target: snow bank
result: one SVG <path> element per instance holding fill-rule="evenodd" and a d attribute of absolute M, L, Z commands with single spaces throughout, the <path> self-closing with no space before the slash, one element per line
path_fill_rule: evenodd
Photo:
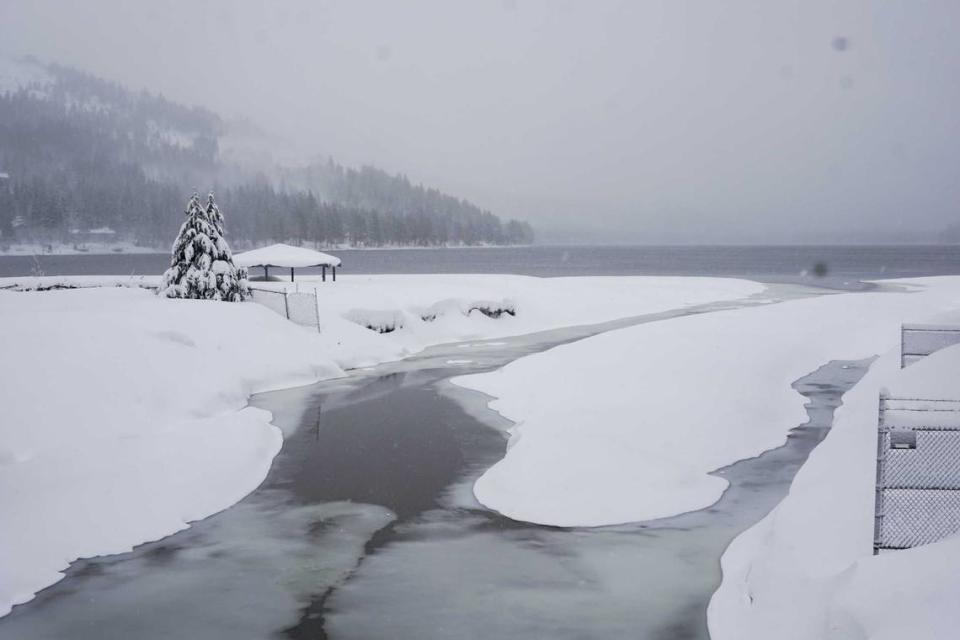
<path fill-rule="evenodd" d="M 396 310 L 383 310 L 353 309 L 346 312 L 343 317 L 351 322 L 381 334 L 388 333 L 404 328 L 405 324 L 404 315 Z"/>
<path fill-rule="evenodd" d="M 74 558 L 122 552 L 141 542 L 168 535 L 239 500 L 261 482 L 282 441 L 267 412 L 244 407 L 251 393 L 281 386 L 291 386 L 343 373 L 326 356 L 323 341 L 258 306 L 163 300 L 146 291 L 130 289 L 89 289 L 40 293 L 0 292 L 0 351 L 4 359 L 0 398 L 3 414 L 0 429 L 0 614 L 61 577 L 60 573 Z"/>
<path fill-rule="evenodd" d="M 234 304 L 162 299 L 139 287 L 155 285 L 157 278 L 75 277 L 0 279 L 0 287 L 94 287 L 31 293 L 0 291 L 0 352 L 3 356 L 0 402 L 0 615 L 62 577 L 61 572 L 75 558 L 123 552 L 139 543 L 163 537 L 236 502 L 260 483 L 282 441 L 267 412 L 244 407 L 251 393 L 344 374 L 341 369 L 366 366 L 398 358 L 429 345 L 462 339 L 512 335 L 573 324 L 584 324 L 762 292 L 762 285 L 744 281 L 701 278 L 599 278 L 545 279 L 510 276 L 356 276 L 320 286 L 321 332 L 306 330 L 255 303 Z M 351 309 L 387 309 L 404 317 L 404 328 L 380 335 L 344 318 Z M 492 318 L 470 308 L 476 301 L 517 301 L 513 303 L 485 302 L 487 311 L 510 308 L 521 313 Z M 439 311 L 431 322 L 421 319 L 423 309 Z"/>
<path fill-rule="evenodd" d="M 563 327 L 590 324 L 721 300 L 737 299 L 760 293 L 765 289 L 758 283 L 733 279 L 666 277 L 593 277 L 543 278 L 509 275 L 390 275 L 360 276 L 341 276 L 336 283 L 320 283 L 314 278 L 304 280 L 299 287 L 316 286 L 320 300 L 322 326 L 334 331 L 338 321 L 346 315 L 365 324 L 364 320 L 385 320 L 387 314 L 397 314 L 403 328 L 387 335 L 408 354 L 430 344 L 516 335 Z"/>
<path fill-rule="evenodd" d="M 724 300 L 739 299 L 764 292 L 765 286 L 751 281 L 715 278 L 661 277 L 594 277 L 544 278 L 510 275 L 357 275 L 338 277 L 338 281 L 322 283 L 318 277 L 298 278 L 296 283 L 256 282 L 256 289 L 317 291 L 319 308 L 319 329 L 332 357 L 343 368 L 358 368 L 405 357 L 437 344 L 519 335 L 558 328 L 596 323 Z"/>
<path fill-rule="evenodd" d="M 507 455 L 479 479 L 473 489 L 481 503 L 515 519 L 562 526 L 596 526 L 664 517 L 710 505 L 718 499 L 727 483 L 709 472 L 784 443 L 788 431 L 805 420 L 804 399 L 791 388 L 791 383 L 832 359 L 860 359 L 886 351 L 898 343 L 900 322 L 954 306 L 960 298 L 960 277 L 915 281 L 911 291 L 838 294 L 765 306 L 686 317 L 627 328 L 523 358 L 498 371 L 454 379 L 455 383 L 495 396 L 490 406 L 514 422 Z"/>
<path fill-rule="evenodd" d="M 711 602 L 709 613 L 710 635 L 717 640 L 748 640 L 775 637 L 790 640 L 830 638 L 838 640 L 935 639 L 954 637 L 960 624 L 960 610 L 954 605 L 960 596 L 960 539 L 954 538 L 920 548 L 872 556 L 873 517 L 878 393 L 884 387 L 894 395 L 960 399 L 960 347 L 954 346 L 932 355 L 900 371 L 898 350 L 893 348 L 876 361 L 862 381 L 843 397 L 844 405 L 837 410 L 833 430 L 796 475 L 787 498 L 763 520 L 737 538 L 722 557 L 723 583 Z M 953 292 L 953 304 L 917 300 L 913 320 L 957 306 L 959 300 L 953 279 L 926 280 L 927 291 Z M 946 313 L 933 319 L 940 322 L 960 322 L 960 314 Z"/>

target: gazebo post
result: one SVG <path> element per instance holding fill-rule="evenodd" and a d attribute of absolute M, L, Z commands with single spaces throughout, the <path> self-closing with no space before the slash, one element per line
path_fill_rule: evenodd
<path fill-rule="evenodd" d="M 269 279 L 269 265 L 263 265 L 264 273 L 264 279 L 267 280 Z"/>
<path fill-rule="evenodd" d="M 292 283 L 294 280 L 294 269 L 292 266 L 290 269 L 290 279 Z"/>
<path fill-rule="evenodd" d="M 332 266 L 332 279 L 335 283 L 336 280 L 336 265 Z"/>
<path fill-rule="evenodd" d="M 325 282 L 326 280 L 326 265 L 322 265 L 322 282 Z"/>

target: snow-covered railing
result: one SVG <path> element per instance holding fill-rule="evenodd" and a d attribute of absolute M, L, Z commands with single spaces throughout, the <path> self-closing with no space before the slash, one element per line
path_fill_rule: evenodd
<path fill-rule="evenodd" d="M 316 289 L 308 292 L 268 289 L 251 287 L 251 300 L 268 308 L 291 321 L 297 324 L 319 330 L 319 304 Z"/>
<path fill-rule="evenodd" d="M 901 325 L 901 369 L 943 348 L 960 343 L 960 326 L 952 325 L 905 324 Z"/>
<path fill-rule="evenodd" d="M 960 532 L 960 400 L 912 398 L 897 398 L 881 393 L 879 399 L 874 532 L 874 553 L 884 550 L 903 549 L 931 543 Z"/>

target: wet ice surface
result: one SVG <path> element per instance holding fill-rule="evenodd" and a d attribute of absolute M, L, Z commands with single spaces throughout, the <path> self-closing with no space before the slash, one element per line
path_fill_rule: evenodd
<path fill-rule="evenodd" d="M 334 584 L 350 573 L 368 538 L 394 517 L 384 508 L 340 502 L 314 505 L 289 505 L 288 497 L 273 491 L 259 491 L 237 505 L 169 538 L 139 547 L 132 553 L 74 563 L 66 580 L 43 591 L 33 602 L 17 607 L 0 625 L 0 637 L 14 639 L 88 638 L 92 639 L 173 638 L 225 639 L 270 637 L 275 630 L 300 623 L 300 610 L 318 585 Z"/>
<path fill-rule="evenodd" d="M 706 603 L 719 581 L 719 557 L 732 537 L 763 516 L 783 496 L 795 471 L 822 436 L 841 395 L 865 371 L 865 363 L 831 364 L 798 384 L 798 390 L 811 398 L 811 424 L 794 431 L 785 447 L 720 471 L 732 484 L 719 503 L 708 509 L 660 521 L 595 529 L 561 529 L 515 522 L 483 508 L 472 498 L 472 481 L 504 454 L 506 422 L 485 408 L 483 395 L 450 386 L 447 377 L 494 369 L 526 354 L 630 324 L 810 294 L 794 288 L 779 288 L 744 304 L 716 305 L 510 339 L 437 347 L 409 360 L 355 373 L 351 378 L 258 396 L 252 404 L 269 409 L 285 433 L 285 444 L 263 486 L 233 507 L 158 542 L 142 545 L 130 553 L 75 562 L 64 579 L 0 620 L 0 638 L 487 638 L 491 637 L 532 638 L 706 638 Z M 451 365 L 452 356 L 467 353 L 473 362 Z"/>
<path fill-rule="evenodd" d="M 785 494 L 793 475 L 829 427 L 840 396 L 862 376 L 870 362 L 832 362 L 794 385 L 808 399 L 809 423 L 792 431 L 786 446 L 719 471 L 732 485 L 717 504 L 705 510 L 651 522 L 591 529 L 561 529 L 515 522 L 481 509 L 462 486 L 444 495 L 441 506 L 390 526 L 381 546 L 365 557 L 353 577 L 326 600 L 325 627 L 330 638 L 611 638 L 628 637 L 656 639 L 707 638 L 706 606 L 720 580 L 719 557 L 735 535 L 764 516 Z"/>

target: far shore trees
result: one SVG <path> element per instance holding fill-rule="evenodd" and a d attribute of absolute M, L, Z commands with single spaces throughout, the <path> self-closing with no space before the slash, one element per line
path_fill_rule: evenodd
<path fill-rule="evenodd" d="M 165 246 L 176 229 L 170 222 L 170 211 L 182 206 L 182 195 L 198 184 L 218 184 L 218 203 L 229 213 L 231 246 L 236 249 L 283 243 L 320 249 L 348 245 L 360 247 L 530 244 L 534 231 L 524 222 L 508 223 L 478 205 L 369 166 L 350 168 L 326 159 L 299 166 L 280 167 L 264 160 L 243 169 L 221 157 L 222 138 L 229 127 L 212 111 L 182 105 L 146 92 L 134 92 L 70 68 L 40 65 L 55 85 L 40 92 L 26 87 L 4 93 L 0 85 L 0 171 L 10 176 L 0 180 L 0 245 L 16 242 L 70 244 L 77 240 L 73 233 L 108 227 L 116 231 L 116 240 L 151 248 Z M 185 141 L 181 132 L 192 132 L 192 141 Z M 80 108 L 96 103 L 97 109 Z"/>
<path fill-rule="evenodd" d="M 214 200 L 213 193 L 209 194 L 206 208 L 202 207 L 198 194 L 194 193 L 188 203 L 185 214 L 187 218 L 182 225 L 173 247 L 171 266 L 164 272 L 158 294 L 166 297 L 230 301 L 243 301 L 250 293 L 246 269 L 236 267 L 233 262 L 232 253 L 224 237 L 223 217 Z"/>

